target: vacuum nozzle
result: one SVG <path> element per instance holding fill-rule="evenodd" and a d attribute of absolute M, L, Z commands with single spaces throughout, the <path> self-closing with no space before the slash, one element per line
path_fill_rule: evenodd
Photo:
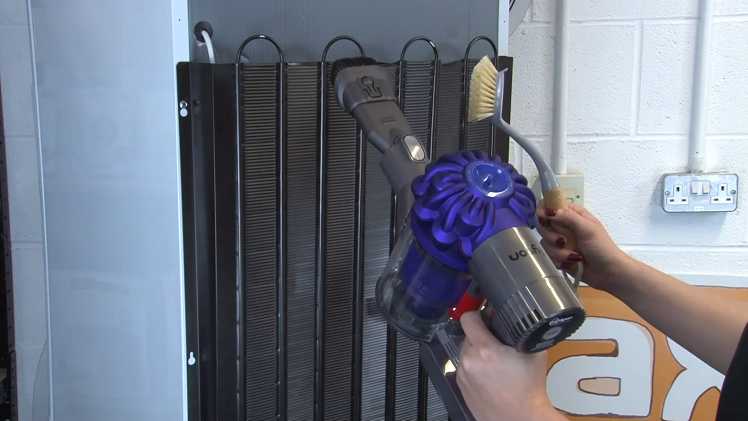
<path fill-rule="evenodd" d="M 357 68 L 367 66 L 379 66 L 376 60 L 372 58 L 368 57 L 353 57 L 351 58 L 343 58 L 338 60 L 334 62 L 331 68 L 331 79 L 333 82 L 337 79 L 337 75 L 343 70 L 350 68 Z M 373 69 L 367 69 L 367 71 L 371 71 Z"/>
<path fill-rule="evenodd" d="M 430 161 L 422 144 L 412 133 L 411 128 L 399 106 L 386 72 L 375 60 L 365 57 L 339 59 L 332 64 L 331 75 L 334 92 L 342 108 L 354 118 L 368 141 L 382 153 L 380 165 L 397 197 L 396 223 L 399 227 L 403 222 L 413 203 L 413 195 L 410 188 L 412 180 L 423 174 Z"/>
<path fill-rule="evenodd" d="M 384 70 L 374 59 L 365 57 L 339 59 L 333 63 L 330 74 L 336 96 L 343 109 L 354 117 L 371 143 L 382 153 L 387 152 L 394 143 L 405 136 L 410 135 L 412 131 L 399 106 L 392 87 Z"/>

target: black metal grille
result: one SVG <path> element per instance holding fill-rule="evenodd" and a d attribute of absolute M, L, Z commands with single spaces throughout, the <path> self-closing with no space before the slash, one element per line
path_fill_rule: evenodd
<path fill-rule="evenodd" d="M 452 153 L 460 149 L 461 127 L 462 87 L 463 73 L 463 62 L 454 62 L 441 65 L 439 75 L 439 83 L 436 126 L 435 160 L 444 155 Z"/>
<path fill-rule="evenodd" d="M 315 341 L 315 290 L 317 209 L 314 205 L 317 199 L 318 110 L 319 96 L 319 64 L 288 66 L 287 103 L 287 162 L 292 168 L 287 175 L 287 211 L 287 291 L 286 316 L 287 348 L 287 416 L 289 420 L 314 420 L 314 363 Z"/>
<path fill-rule="evenodd" d="M 353 373 L 353 338 L 354 320 L 356 271 L 355 250 L 357 183 L 356 171 L 358 166 L 357 152 L 361 139 L 355 120 L 340 107 L 335 98 L 329 78 L 329 66 L 327 66 L 326 107 L 324 139 L 325 171 L 324 192 L 324 227 L 325 249 L 320 251 L 323 255 L 324 290 L 322 312 L 324 331 L 322 336 L 323 356 L 322 374 L 323 378 L 322 402 L 325 419 L 351 419 L 351 381 Z"/>
<path fill-rule="evenodd" d="M 433 61 L 421 62 L 406 62 L 402 64 L 401 72 L 402 80 L 398 82 L 402 89 L 399 93 L 401 109 L 408 120 L 414 133 L 421 141 L 429 154 L 431 153 L 431 144 L 435 140 L 433 135 L 432 114 L 434 96 L 439 94 L 435 90 L 434 77 L 439 77 L 435 73 L 436 65 Z M 397 338 L 395 397 L 395 420 L 415 420 L 422 419 L 426 414 L 425 406 L 427 398 L 428 384 L 425 371 L 421 369 L 418 355 L 419 345 L 399 334 Z M 424 398 L 418 398 L 425 394 Z"/>
<path fill-rule="evenodd" d="M 241 109 L 242 213 L 242 237 L 244 268 L 244 366 L 246 390 L 245 405 L 247 419 L 267 420 L 275 418 L 278 410 L 277 379 L 278 354 L 277 337 L 279 330 L 277 317 L 278 309 L 278 237 L 278 161 L 279 124 L 278 119 L 278 84 L 279 70 L 277 65 L 243 66 L 241 77 Z"/>
<path fill-rule="evenodd" d="M 210 226 L 195 234 L 185 230 L 185 248 L 218 268 L 199 269 L 188 285 L 188 347 L 197 351 L 199 376 L 188 370 L 190 389 L 190 420 L 222 419 L 239 409 L 245 420 L 448 420 L 447 413 L 418 361 L 418 345 L 389 329 L 375 302 L 375 285 L 387 261 L 392 242 L 392 192 L 379 166 L 381 153 L 364 141 L 354 120 L 336 102 L 328 76 L 330 63 L 276 64 L 241 64 L 236 78 L 236 126 L 221 130 L 229 121 L 222 106 L 205 115 L 192 111 L 192 133 L 186 134 L 190 125 L 183 122 L 183 156 L 196 164 L 182 185 L 197 192 L 185 195 L 196 209 L 185 209 L 185 221 L 209 218 L 226 218 L 228 204 L 217 194 L 226 194 L 232 188 L 212 183 L 227 183 L 233 173 L 237 177 L 238 227 L 236 248 L 239 279 L 210 279 L 210 271 L 227 274 L 228 259 L 215 259 L 231 237 L 224 235 L 221 250 L 199 238 L 210 238 Z M 493 129 L 486 123 L 463 125 L 466 87 L 465 77 L 477 60 L 446 63 L 433 61 L 384 64 L 407 119 L 433 159 L 464 147 L 489 151 Z M 186 94 L 192 104 L 217 100 L 206 86 L 219 83 L 206 65 L 197 65 L 191 79 L 208 78 L 180 85 L 180 98 Z M 236 131 L 238 157 L 216 151 L 212 168 L 198 160 L 203 150 L 212 150 Z M 227 312 L 231 288 L 238 290 L 238 312 Z M 233 65 L 218 65 L 221 77 L 235 78 Z M 496 135 L 497 151 L 506 158 L 506 140 Z M 236 224 L 224 222 L 213 224 L 213 236 L 222 237 L 214 232 Z M 236 365 L 237 390 L 227 374 Z M 197 212 L 212 199 L 213 213 Z M 236 346 L 236 361 L 226 361 L 232 346 Z M 197 124 L 198 119 L 213 119 L 211 124 Z M 238 166 L 238 174 L 224 171 Z M 233 403 L 233 411 L 221 409 Z M 211 370 L 219 370 L 219 376 L 210 375 Z M 192 404 L 198 395 L 201 405 Z"/>
<path fill-rule="evenodd" d="M 13 283 L 11 259 L 9 211 L 6 154 L 2 99 L 2 90 L 0 86 L 0 213 L 2 217 L 0 228 L 0 309 L 4 310 L 0 316 L 0 366 L 5 372 L 4 378 L 0 383 L 2 390 L 0 394 L 0 418 L 14 421 L 18 420 L 17 407 L 17 391 L 15 341 L 13 297 Z"/>

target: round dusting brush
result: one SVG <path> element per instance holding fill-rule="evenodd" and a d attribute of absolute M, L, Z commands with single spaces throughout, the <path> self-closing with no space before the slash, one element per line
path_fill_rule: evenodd
<path fill-rule="evenodd" d="M 342 58 L 335 61 L 332 65 L 330 76 L 330 80 L 334 83 L 337 78 L 337 75 L 343 70 L 350 68 L 366 66 L 377 66 L 378 64 L 376 60 L 372 58 L 366 57 L 354 57 L 352 58 Z"/>
<path fill-rule="evenodd" d="M 490 59 L 485 55 L 475 67 L 471 76 L 469 95 L 468 122 L 472 122 L 490 118 L 491 123 L 514 139 L 530 156 L 538 170 L 541 186 L 546 208 L 555 209 L 564 209 L 568 208 L 566 197 L 555 174 L 539 152 L 528 139 L 503 120 L 502 113 L 506 70 L 498 71 Z M 572 232 L 562 227 L 554 226 L 555 230 L 566 237 L 567 241 L 565 248 L 578 252 L 577 241 Z M 578 262 L 573 286 L 576 292 L 581 277 L 582 264 Z"/>

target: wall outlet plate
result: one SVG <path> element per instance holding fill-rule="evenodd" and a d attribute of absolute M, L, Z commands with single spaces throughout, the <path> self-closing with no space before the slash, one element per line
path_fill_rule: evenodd
<path fill-rule="evenodd" d="M 665 212 L 674 213 L 713 212 L 731 212 L 737 210 L 738 196 L 738 174 L 724 173 L 676 173 L 662 175 L 662 206 Z"/>
<path fill-rule="evenodd" d="M 585 184 L 584 178 L 584 174 L 580 173 L 569 173 L 562 175 L 557 175 L 560 185 L 563 189 L 566 196 L 567 202 L 582 206 L 584 206 L 585 192 L 584 188 Z M 531 188 L 538 201 L 542 198 L 542 194 L 539 177 L 535 179 L 535 180 Z"/>

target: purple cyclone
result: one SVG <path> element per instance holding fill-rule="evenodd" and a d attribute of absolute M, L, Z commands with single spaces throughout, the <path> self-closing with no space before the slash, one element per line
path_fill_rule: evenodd
<path fill-rule="evenodd" d="M 410 216 L 410 225 L 416 240 L 412 244 L 402 263 L 400 278 L 408 293 L 408 308 L 419 316 L 428 319 L 438 318 L 457 304 L 471 281 L 468 264 L 474 250 L 486 240 L 495 234 L 510 228 L 523 226 L 535 228 L 537 224 L 535 196 L 527 185 L 527 179 L 516 171 L 512 165 L 502 162 L 498 156 L 488 157 L 483 151 L 462 151 L 449 155 L 445 155 L 427 166 L 425 174 L 415 179 L 411 185 L 415 200 Z"/>

